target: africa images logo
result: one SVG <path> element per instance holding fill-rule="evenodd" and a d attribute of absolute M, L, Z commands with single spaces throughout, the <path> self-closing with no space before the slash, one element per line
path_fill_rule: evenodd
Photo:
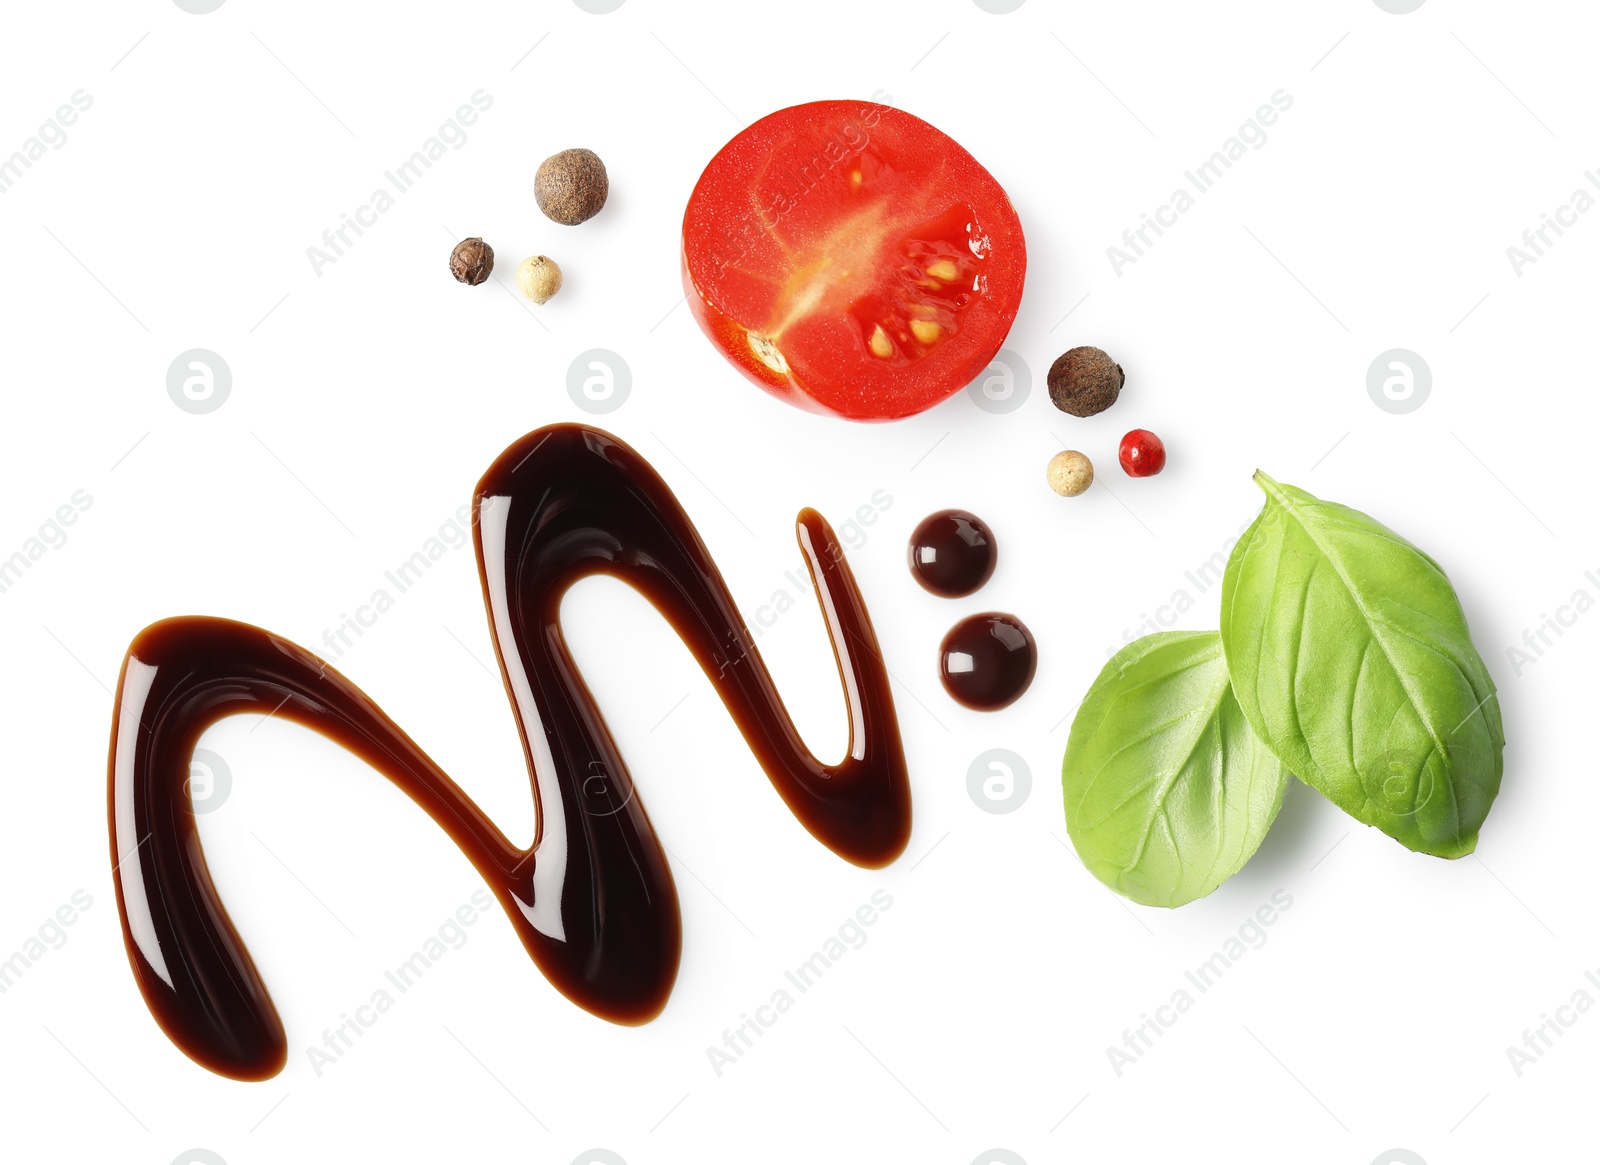
<path fill-rule="evenodd" d="M 1367 376 L 1368 393 L 1373 402 L 1383 411 L 1399 415 L 1416 411 L 1427 401 L 1432 389 L 1432 372 L 1426 361 L 1416 352 L 1398 348 L 1382 352 L 1370 365 Z"/>
<path fill-rule="evenodd" d="M 229 365 L 218 353 L 197 347 L 180 353 L 169 366 L 166 379 L 168 395 L 179 408 L 188 413 L 201 415 L 216 411 L 226 402 L 232 388 L 232 374 Z"/>
<path fill-rule="evenodd" d="M 566 380 L 569 397 L 577 407 L 588 413 L 601 415 L 613 412 L 622 407 L 631 392 L 631 369 L 621 355 L 608 349 L 598 348 L 584 351 L 574 358 L 568 369 Z"/>

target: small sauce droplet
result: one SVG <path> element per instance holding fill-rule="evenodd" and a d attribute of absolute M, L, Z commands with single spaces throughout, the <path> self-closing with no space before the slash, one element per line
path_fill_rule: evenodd
<path fill-rule="evenodd" d="M 992 711 L 1006 707 L 1022 696 L 1032 683 L 1037 669 L 1037 646 L 1031 633 L 1014 615 L 991 612 L 970 617 L 957 624 L 945 637 L 940 647 L 940 675 L 947 692 L 959 703 L 973 710 Z"/>
<path fill-rule="evenodd" d="M 966 596 L 981 588 L 993 575 L 997 562 L 997 545 L 993 532 L 985 522 L 970 512 L 954 509 L 937 512 L 924 519 L 913 532 L 908 553 L 910 570 L 920 585 L 933 594 L 949 598 Z"/>

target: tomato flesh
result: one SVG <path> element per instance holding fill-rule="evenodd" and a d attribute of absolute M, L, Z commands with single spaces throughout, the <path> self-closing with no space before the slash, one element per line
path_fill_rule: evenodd
<path fill-rule="evenodd" d="M 1007 336 L 1020 302 L 1026 267 L 1023 231 L 1009 200 L 995 179 L 952 139 L 909 113 L 867 102 L 823 101 L 780 110 L 749 127 L 713 158 L 695 187 L 683 220 L 683 273 L 688 302 L 702 329 L 737 368 L 772 394 L 801 407 L 858 420 L 890 420 L 920 412 L 958 391 L 981 375 Z"/>

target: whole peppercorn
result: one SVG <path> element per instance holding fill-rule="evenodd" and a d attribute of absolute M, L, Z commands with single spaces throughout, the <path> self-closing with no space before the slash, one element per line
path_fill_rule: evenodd
<path fill-rule="evenodd" d="M 1066 352 L 1055 361 L 1048 374 L 1048 390 L 1053 403 L 1059 409 L 1077 417 L 1089 417 L 1104 411 L 1116 402 L 1125 380 L 1123 370 L 1102 350 L 1092 347 L 1078 347 Z"/>
<path fill-rule="evenodd" d="M 576 148 L 562 151 L 546 159 L 538 168 L 535 184 L 535 197 L 540 210 L 553 221 L 565 225 L 577 225 L 591 218 L 601 210 L 606 201 L 609 187 L 606 169 L 600 158 L 588 149 Z"/>
<path fill-rule="evenodd" d="M 1166 463 L 1166 452 L 1164 444 L 1158 436 L 1149 430 L 1135 429 L 1124 435 L 1119 447 L 1119 460 L 1122 467 L 1129 476 L 1135 478 L 1152 476 L 1161 472 Z"/>
<path fill-rule="evenodd" d="M 1065 450 L 1055 455 L 1049 463 L 1047 475 L 1051 490 L 1064 497 L 1076 497 L 1085 492 L 1093 482 L 1094 474 L 1092 463 L 1083 453 L 1073 450 Z"/>
<path fill-rule="evenodd" d="M 562 285 L 562 276 L 559 266 L 546 256 L 533 256 L 524 260 L 517 269 L 516 280 L 519 290 L 528 298 L 537 304 L 544 304 L 559 291 Z"/>
<path fill-rule="evenodd" d="M 450 256 L 450 270 L 455 279 L 464 284 L 475 286 L 487 280 L 494 267 L 494 251 L 481 237 L 466 238 L 456 245 Z"/>

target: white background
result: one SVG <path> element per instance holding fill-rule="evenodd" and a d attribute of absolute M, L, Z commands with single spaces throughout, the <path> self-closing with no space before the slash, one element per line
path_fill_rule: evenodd
<path fill-rule="evenodd" d="M 566 3 L 348 4 L 230 0 L 209 16 L 138 2 L 10 6 L 0 71 L 0 155 L 18 147 L 79 88 L 94 105 L 0 201 L 5 392 L 0 463 L 0 552 L 10 554 L 79 488 L 94 504 L 0 601 L 6 787 L 0 849 L 0 953 L 10 954 L 79 888 L 94 905 L 0 1000 L 5 1159 L 166 1163 L 199 1145 L 233 1165 L 285 1161 L 514 1159 L 565 1164 L 594 1145 L 643 1163 L 825 1160 L 1044 1161 L 1384 1163 L 1397 1146 L 1434 1165 L 1526 1159 L 1587 1129 L 1600 1020 L 1590 1012 L 1519 1079 L 1505 1053 L 1600 967 L 1592 899 L 1593 683 L 1600 619 L 1583 616 L 1534 663 L 1515 668 L 1506 650 L 1590 580 L 1596 214 L 1516 275 L 1505 251 L 1598 168 L 1590 5 L 1443 0 L 1394 16 L 1367 1 L 1026 5 L 996 16 L 967 1 L 687 5 L 634 0 L 603 17 Z M 689 656 L 637 594 L 596 580 L 569 596 L 567 631 L 673 858 L 684 914 L 684 960 L 670 1007 L 645 1029 L 615 1029 L 561 999 L 494 913 L 320 1078 L 305 1054 L 480 885 L 437 827 L 372 772 L 300 728 L 240 717 L 206 738 L 232 769 L 232 796 L 201 823 L 210 868 L 285 1018 L 292 1055 L 278 1079 L 248 1086 L 212 1076 L 180 1055 L 146 1014 L 123 955 L 106 853 L 104 771 L 113 684 L 129 638 L 158 616 L 210 612 L 256 622 L 312 646 L 448 519 L 501 448 L 536 425 L 585 418 L 564 391 L 570 361 L 599 346 L 627 360 L 633 395 L 601 423 L 637 446 L 678 491 L 750 617 L 780 589 L 799 602 L 758 640 L 808 740 L 826 757 L 843 749 L 843 708 L 816 605 L 792 586 L 794 513 L 812 504 L 839 523 L 881 488 L 894 502 L 851 555 L 892 667 L 914 787 L 915 831 L 905 859 L 881 873 L 853 869 L 810 840 L 773 794 Z M 1115 643 L 1183 590 L 1194 604 L 1175 625 L 1214 627 L 1217 597 L 1184 577 L 1255 515 L 1254 468 L 1372 513 L 1438 557 L 1456 583 L 1505 708 L 1506 780 L 1475 857 L 1450 863 L 1409 853 L 1296 784 L 1258 858 L 1213 896 L 1171 914 L 1124 905 L 1067 849 L 1056 776 L 1071 712 Z M 1032 369 L 1032 396 L 1009 416 L 983 413 L 966 394 L 903 424 L 864 427 L 798 413 L 754 390 L 712 351 L 681 304 L 677 224 L 698 171 L 742 123 L 803 100 L 879 93 L 962 141 L 1012 193 L 1031 251 L 1027 292 L 1008 346 Z M 532 836 L 533 807 L 484 622 L 471 551 L 452 552 L 339 662 L 517 838 Z M 937 685 L 934 648 L 960 614 L 1010 609 L 1035 630 L 1043 657 L 1032 692 L 1000 715 L 959 710 Z M 1002 564 L 986 591 L 958 603 L 925 596 L 905 572 L 904 541 L 917 519 L 945 504 L 975 509 L 998 531 Z M 705 1053 L 880 887 L 895 901 L 854 951 L 719 1079 Z M 305 251 L 480 88 L 495 102 L 454 150 L 320 278 Z M 1137 264 L 1115 273 L 1105 252 L 1280 88 L 1294 108 Z M 1120 1078 L 1105 1054 L 1279 889 L 1294 902 L 1254 949 Z M 610 204 L 579 229 L 546 222 L 531 199 L 538 160 L 575 144 L 596 149 L 611 171 Z M 1088 422 L 1052 410 L 1042 386 L 1051 359 L 1081 342 L 1106 347 L 1129 373 L 1121 403 Z M 1423 408 L 1391 416 L 1367 396 L 1368 364 L 1396 346 L 1422 354 L 1435 380 Z M 1033 793 L 1010 815 L 983 813 L 965 789 L 972 758 L 1000 746 L 1027 758 Z M 232 396 L 209 416 L 181 412 L 165 392 L 168 364 L 195 346 L 224 356 Z M 563 265 L 567 288 L 538 310 L 505 290 L 518 259 L 542 251 Z M 1115 469 L 1116 440 L 1137 425 L 1166 438 L 1169 469 L 1137 483 Z M 1101 484 L 1071 502 L 1044 488 L 1045 461 L 1066 443 L 1095 459 Z M 451 244 L 473 233 L 497 248 L 496 283 L 469 290 L 445 273 Z"/>

